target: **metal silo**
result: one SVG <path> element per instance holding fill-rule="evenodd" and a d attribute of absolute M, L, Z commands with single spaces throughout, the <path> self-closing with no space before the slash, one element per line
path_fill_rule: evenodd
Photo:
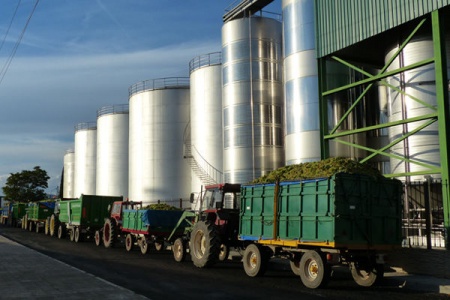
<path fill-rule="evenodd" d="M 224 178 L 225 182 L 245 183 L 284 165 L 283 118 L 282 52 L 282 33 L 281 23 L 274 19 L 262 17 L 250 17 L 226 22 L 222 27 L 223 83 L 223 101 L 224 169 Z"/>
<path fill-rule="evenodd" d="M 393 89 L 389 89 L 389 122 L 418 117 L 436 112 L 436 106 L 437 108 L 434 64 L 429 64 L 424 66 L 412 69 L 388 78 L 388 82 L 403 92 L 403 94 Z M 438 131 L 438 123 L 435 122 L 405 139 L 391 148 L 391 153 L 435 166 L 440 166 L 439 136 Z M 429 58 L 434 56 L 433 49 L 433 43 L 430 37 L 418 37 L 407 44 L 390 66 L 388 70 L 401 68 Z M 425 171 L 428 169 L 421 166 L 407 161 L 403 162 L 395 158 L 391 158 L 390 162 L 392 173 L 405 173 L 412 172 Z M 389 137 L 391 142 L 404 135 L 408 134 L 418 127 L 425 123 L 425 121 L 419 121 L 389 128 Z M 448 72 L 450 72 L 450 39 L 448 35 L 446 38 L 447 60 Z M 393 47 L 386 56 L 386 60 L 389 60 L 399 47 Z M 424 180 L 423 175 L 409 177 L 412 180 Z M 432 177 L 440 177 L 440 174 L 433 174 Z M 415 101 L 415 99 L 419 99 L 424 102 Z"/>
<path fill-rule="evenodd" d="M 64 156 L 64 170 L 63 177 L 64 175 L 63 182 L 63 198 L 74 198 L 74 186 L 75 164 L 75 154 L 73 149 L 69 149 L 71 150 L 67 150 Z"/>
<path fill-rule="evenodd" d="M 314 0 L 282 0 L 283 22 L 284 54 L 284 72 L 285 122 L 286 126 L 285 149 L 287 165 L 320 160 L 321 156 L 320 137 L 320 120 L 318 86 L 318 72 L 315 48 L 314 17 Z"/>
<path fill-rule="evenodd" d="M 184 158 L 183 147 L 185 129 L 189 121 L 189 78 L 164 78 L 139 82 L 129 88 L 129 129 L 129 199 L 137 201 L 141 201 L 145 203 L 166 202 L 173 205 L 178 205 L 179 199 L 189 200 L 191 181 L 191 176 L 189 164 Z"/>
<path fill-rule="evenodd" d="M 78 198 L 81 194 L 94 195 L 96 194 L 96 170 L 97 128 L 95 122 L 85 122 L 75 125 L 75 165 L 74 188 L 74 197 Z"/>
<path fill-rule="evenodd" d="M 121 105 L 107 106 L 100 108 L 97 112 L 97 161 L 96 184 L 96 191 L 97 195 L 112 196 L 128 196 L 128 155 L 129 147 L 128 143 L 129 133 L 129 104 Z"/>
<path fill-rule="evenodd" d="M 222 76 L 221 51 L 199 56 L 190 61 L 190 139 L 186 139 L 186 157 L 190 160 L 192 171 L 192 186 L 191 190 L 199 192 L 201 185 L 205 185 L 222 182 L 223 162 L 222 118 Z"/>

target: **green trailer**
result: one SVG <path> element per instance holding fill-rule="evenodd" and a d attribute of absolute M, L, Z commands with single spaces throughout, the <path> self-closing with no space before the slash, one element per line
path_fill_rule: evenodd
<path fill-rule="evenodd" d="M 339 173 L 327 178 L 270 184 L 244 185 L 241 189 L 241 205 L 239 238 L 245 245 L 243 261 L 244 268 L 248 276 L 258 276 L 263 274 L 271 257 L 283 257 L 290 260 L 292 270 L 308 288 L 315 288 L 324 286 L 329 281 L 332 265 L 345 264 L 349 266 L 354 279 L 360 286 L 370 286 L 383 277 L 384 257 L 387 251 L 400 247 L 402 239 L 401 226 L 403 184 L 398 180 L 364 175 Z"/>
<path fill-rule="evenodd" d="M 26 213 L 26 207 L 25 203 L 15 202 L 12 206 L 11 217 L 12 215 L 11 225 L 15 227 L 20 227 L 24 216 Z"/>
<path fill-rule="evenodd" d="M 68 234 L 71 241 L 79 242 L 86 238 L 90 238 L 94 236 L 95 231 L 100 229 L 103 225 L 104 219 L 108 217 L 110 206 L 116 201 L 122 201 L 123 197 L 121 196 L 108 196 L 86 195 L 81 195 L 81 197 L 77 199 L 63 200 L 58 201 L 57 207 L 54 214 L 49 219 L 49 234 L 52 236 L 57 235 L 60 239 L 64 237 Z"/>
<path fill-rule="evenodd" d="M 22 228 L 31 231 L 35 230 L 38 234 L 43 227 L 44 228 L 46 224 L 47 218 L 53 214 L 55 206 L 55 200 L 42 200 L 35 202 L 30 202 L 26 208 L 25 206 L 25 214 L 23 220 Z"/>

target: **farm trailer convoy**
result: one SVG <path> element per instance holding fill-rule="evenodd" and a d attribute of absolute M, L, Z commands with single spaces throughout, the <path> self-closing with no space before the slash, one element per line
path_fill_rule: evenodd
<path fill-rule="evenodd" d="M 108 196 L 82 195 L 77 199 L 64 200 L 58 201 L 53 214 L 48 218 L 48 232 L 52 237 L 56 234 L 59 239 L 64 238 L 67 232 L 71 241 L 79 242 L 85 238 L 93 238 L 96 231 L 100 229 L 103 225 L 104 219 L 108 216 L 110 207 L 115 201 L 122 200 L 124 197 Z"/>

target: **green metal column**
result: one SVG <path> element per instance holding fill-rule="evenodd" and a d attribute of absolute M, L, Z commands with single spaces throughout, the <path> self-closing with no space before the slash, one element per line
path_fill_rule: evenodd
<path fill-rule="evenodd" d="M 445 41 L 444 22 L 443 18 L 440 18 L 440 14 L 438 10 L 432 11 L 432 29 L 434 48 L 436 87 L 436 93 L 438 112 L 439 132 L 439 136 L 441 163 L 442 189 L 444 216 L 444 225 L 447 233 L 446 240 L 446 248 L 450 249 L 449 233 L 450 227 L 449 220 L 450 197 L 449 183 L 448 185 L 449 173 L 448 165 L 449 159 L 449 131 L 446 125 L 449 124 L 449 99 L 448 95 L 449 91 L 449 84 L 447 76 L 447 61 L 445 47 Z"/>

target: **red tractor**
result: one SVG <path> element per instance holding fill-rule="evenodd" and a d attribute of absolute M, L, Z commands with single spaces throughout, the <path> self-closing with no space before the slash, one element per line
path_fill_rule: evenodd
<path fill-rule="evenodd" d="M 206 186 L 204 191 L 201 195 L 197 205 L 198 213 L 189 235 L 190 249 L 191 258 L 195 266 L 202 268 L 210 266 L 219 261 L 223 261 L 227 259 L 231 247 L 241 247 L 238 240 L 239 222 L 239 206 L 240 184 L 233 184 L 225 183 Z"/>
<path fill-rule="evenodd" d="M 109 209 L 110 213 L 108 218 L 106 218 L 104 224 L 103 228 L 95 232 L 95 243 L 98 247 L 103 240 L 104 247 L 108 248 L 113 247 L 119 236 L 121 236 L 122 226 L 122 217 L 124 209 L 142 209 L 142 202 L 131 201 L 127 200 L 128 201 L 115 201 Z"/>

